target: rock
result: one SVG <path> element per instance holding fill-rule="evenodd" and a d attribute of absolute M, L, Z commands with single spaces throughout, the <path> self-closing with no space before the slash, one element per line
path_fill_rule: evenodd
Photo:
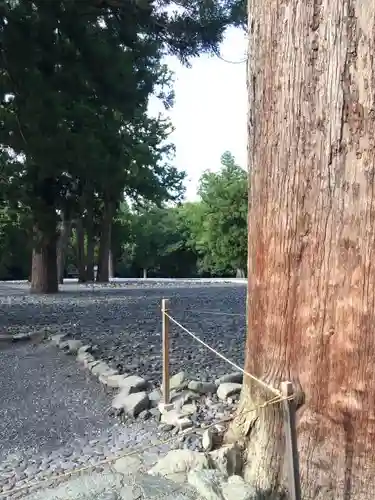
<path fill-rule="evenodd" d="M 161 413 L 158 408 L 151 408 L 150 411 L 150 415 L 155 418 L 155 419 L 158 423 L 161 419 Z M 150 400 L 150 407 L 151 405 L 152 404 Z"/>
<path fill-rule="evenodd" d="M 242 477 L 237 475 L 229 476 L 227 483 L 222 484 L 222 492 L 225 500 L 230 500 L 234 499 L 239 500 L 257 500 L 258 496 L 255 488 L 250 485 L 246 483 Z"/>
<path fill-rule="evenodd" d="M 223 383 L 219 386 L 217 391 L 217 395 L 220 399 L 224 401 L 229 397 L 240 392 L 242 388 L 242 384 L 227 382 L 229 383 Z"/>
<path fill-rule="evenodd" d="M 237 475 L 241 472 L 242 468 L 242 462 L 241 453 L 239 449 L 235 444 L 231 444 L 220 448 L 209 453 L 210 460 L 212 461 L 213 466 L 223 474 L 229 476 L 233 475 Z"/>
<path fill-rule="evenodd" d="M 127 377 L 127 375 L 125 374 L 113 374 L 109 375 L 105 375 L 105 383 L 108 387 L 117 388 L 121 388 L 123 385 L 124 381 Z"/>
<path fill-rule="evenodd" d="M 210 451 L 213 449 L 214 445 L 214 437 L 215 431 L 211 428 L 206 430 L 205 430 L 202 437 L 202 446 L 205 451 Z"/>
<path fill-rule="evenodd" d="M 186 429 L 192 426 L 192 421 L 188 418 L 182 413 L 174 409 L 172 410 L 161 414 L 161 422 L 178 428 L 182 430 Z"/>
<path fill-rule="evenodd" d="M 161 400 L 161 391 L 157 389 L 156 389 L 149 393 L 150 405 L 151 408 L 156 408 Z"/>
<path fill-rule="evenodd" d="M 188 403 L 190 404 L 186 404 L 181 407 L 181 413 L 188 416 L 191 415 L 195 414 L 197 411 L 197 406 L 193 403 Z"/>
<path fill-rule="evenodd" d="M 171 402 L 174 406 L 176 409 L 180 408 L 186 403 L 199 399 L 199 395 L 196 393 L 190 390 L 183 390 L 182 392 L 175 395 L 171 397 Z"/>
<path fill-rule="evenodd" d="M 209 469 L 209 462 L 206 456 L 202 453 L 196 452 L 189 450 L 171 450 L 165 457 L 161 458 L 153 468 L 148 473 L 152 475 L 167 475 L 177 473 L 186 473 L 193 469 L 196 470 Z"/>
<path fill-rule="evenodd" d="M 84 344 L 86 345 L 81 345 L 81 348 L 80 346 L 77 352 L 77 355 L 90 354 L 91 346 L 88 344 Z"/>
<path fill-rule="evenodd" d="M 219 471 L 211 470 L 191 470 L 188 475 L 188 483 L 196 489 L 198 493 L 200 498 L 207 500 L 224 500 L 224 498 L 221 489 L 221 485 L 224 481 L 224 477 L 220 473 Z"/>
<path fill-rule="evenodd" d="M 127 475 L 135 473 L 141 468 L 142 463 L 140 459 L 136 456 L 132 456 L 124 457 L 120 458 L 114 462 L 113 467 L 116 471 L 117 472 Z"/>
<path fill-rule="evenodd" d="M 144 410 L 137 416 L 141 419 L 144 420 L 148 420 L 151 416 L 151 414 L 149 410 Z"/>
<path fill-rule="evenodd" d="M 184 383 L 186 378 L 185 373 L 186 372 L 181 371 L 170 378 L 170 390 L 173 390 L 178 388 Z"/>
<path fill-rule="evenodd" d="M 65 334 L 57 334 L 50 337 L 50 340 L 52 344 L 58 347 L 60 347 L 61 346 L 59 345 L 63 343 L 66 336 Z"/>
<path fill-rule="evenodd" d="M 168 424 L 162 424 L 160 427 L 161 432 L 169 432 L 173 430 L 174 429 L 174 425 Z"/>
<path fill-rule="evenodd" d="M 127 392 L 123 393 L 122 390 L 114 399 L 112 402 L 112 408 L 116 410 L 122 410 L 128 415 L 133 417 L 137 417 L 140 413 L 148 408 L 149 404 L 149 400 L 148 396 L 146 392 L 139 392 L 131 394 Z"/>
<path fill-rule="evenodd" d="M 86 353 L 86 354 L 83 358 L 83 355 L 81 355 L 77 356 L 77 360 L 82 360 L 83 367 L 89 369 L 90 366 L 96 362 L 100 362 L 95 360 L 94 356 L 88 353 Z"/>
<path fill-rule="evenodd" d="M 207 382 L 195 381 L 191 381 L 188 385 L 188 389 L 192 391 L 196 392 L 200 394 L 212 394 L 216 392 L 217 388 L 216 384 Z"/>
<path fill-rule="evenodd" d="M 101 361 L 98 361 L 100 362 L 96 364 L 90 368 L 91 371 L 93 375 L 99 376 L 104 374 L 110 370 L 110 367 L 105 362 Z"/>
<path fill-rule="evenodd" d="M 99 375 L 99 380 L 103 385 L 107 385 L 107 378 L 118 374 L 117 370 L 116 370 L 112 368 L 107 368 L 109 369 L 105 372 Z"/>
<path fill-rule="evenodd" d="M 73 340 L 68 340 L 63 343 L 63 349 L 70 354 L 75 354 L 77 353 L 79 348 L 82 347 L 82 342 L 79 340 L 71 339 Z"/>
<path fill-rule="evenodd" d="M 243 373 L 241 372 L 233 372 L 235 373 L 230 373 L 223 376 L 219 378 L 215 381 L 216 385 L 218 386 L 224 383 L 235 383 L 242 384 L 243 382 Z"/>
<path fill-rule="evenodd" d="M 130 375 L 132 376 L 125 377 L 122 381 L 120 386 L 123 393 L 128 392 L 126 393 L 130 394 L 142 391 L 146 389 L 147 389 L 148 384 L 147 384 L 146 380 L 141 377 L 134 375 Z"/>

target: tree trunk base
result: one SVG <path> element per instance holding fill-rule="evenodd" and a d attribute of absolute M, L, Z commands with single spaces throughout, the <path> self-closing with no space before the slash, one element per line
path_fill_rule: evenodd
<path fill-rule="evenodd" d="M 30 292 L 34 294 L 53 294 L 58 292 L 57 260 L 57 240 L 56 236 L 48 238 L 47 235 L 42 235 L 41 240 L 36 248 L 34 248 L 32 256 L 32 271 Z"/>

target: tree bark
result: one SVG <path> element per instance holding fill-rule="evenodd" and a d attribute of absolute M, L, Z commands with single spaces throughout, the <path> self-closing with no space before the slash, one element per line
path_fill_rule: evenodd
<path fill-rule="evenodd" d="M 70 237 L 71 234 L 72 222 L 63 217 L 60 235 L 58 240 L 57 251 L 57 261 L 58 279 L 58 283 L 63 284 L 64 274 L 65 268 L 66 252 Z"/>
<path fill-rule="evenodd" d="M 109 280 L 109 261 L 111 242 L 111 232 L 113 209 L 112 203 L 108 202 L 105 202 L 103 211 L 103 215 L 100 234 L 99 251 L 98 268 L 96 282 L 102 282 L 107 283 Z"/>
<path fill-rule="evenodd" d="M 86 217 L 86 235 L 87 243 L 86 266 L 86 275 L 87 281 L 92 282 L 95 280 L 94 271 L 94 262 L 95 244 L 94 225 L 92 209 L 88 206 Z"/>
<path fill-rule="evenodd" d="M 147 275 L 147 268 L 143 268 L 143 277 L 145 280 L 148 276 Z"/>
<path fill-rule="evenodd" d="M 84 230 L 82 220 L 78 218 L 76 226 L 77 244 L 77 258 L 78 280 L 81 284 L 82 283 L 86 282 L 87 278 L 86 277 L 85 251 L 85 245 Z"/>
<path fill-rule="evenodd" d="M 282 380 L 292 380 L 297 391 L 300 405 L 298 427 L 303 499 L 368 500 L 375 490 L 375 373 L 373 366 L 375 355 L 375 268 L 374 264 L 375 232 L 375 4 L 372 0 L 316 0 L 309 2 L 298 0 L 248 0 L 249 23 L 248 80 L 249 110 L 248 122 L 249 144 L 248 150 L 250 186 L 249 197 L 248 326 L 245 369 L 278 389 Z M 254 413 L 245 412 L 273 396 L 245 377 L 238 414 L 226 438 L 246 445 L 245 478 L 266 492 L 284 489 L 284 450 L 281 405 L 270 406 Z"/>
<path fill-rule="evenodd" d="M 43 229 L 35 225 L 34 228 L 34 234 L 35 242 L 32 254 L 32 268 L 30 292 L 36 294 L 41 294 L 58 293 L 57 259 L 57 232 L 56 227 L 54 233 L 49 227 L 49 230 Z"/>

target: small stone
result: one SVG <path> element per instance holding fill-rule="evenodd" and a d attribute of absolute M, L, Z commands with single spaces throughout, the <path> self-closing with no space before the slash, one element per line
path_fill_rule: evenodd
<path fill-rule="evenodd" d="M 196 393 L 190 390 L 184 390 L 182 392 L 171 397 L 171 402 L 174 406 L 176 408 L 180 408 L 185 404 L 192 401 L 199 399 L 199 395 Z"/>
<path fill-rule="evenodd" d="M 235 383 L 242 384 L 243 382 L 243 373 L 241 372 L 234 372 L 225 375 L 219 378 L 215 381 L 216 385 L 218 386 L 224 383 Z"/>
<path fill-rule="evenodd" d="M 138 419 L 139 418 L 143 420 L 148 420 L 151 416 L 151 414 L 149 410 L 144 410 L 138 415 Z"/>
<path fill-rule="evenodd" d="M 182 417 L 184 418 L 180 418 L 177 423 L 179 429 L 182 431 L 192 427 L 193 425 L 192 421 L 187 417 Z"/>
<path fill-rule="evenodd" d="M 118 371 L 114 369 L 110 368 L 108 370 L 103 373 L 102 372 L 99 376 L 99 380 L 103 385 L 107 385 L 107 378 L 118 374 Z"/>
<path fill-rule="evenodd" d="M 130 394 L 142 391 L 146 389 L 148 384 L 144 378 L 134 375 L 130 375 L 132 376 L 125 377 L 121 383 L 121 390 L 124 394 L 126 391 L 129 395 Z"/>
<path fill-rule="evenodd" d="M 260 496 L 257 494 L 256 489 L 250 485 L 246 483 L 242 477 L 237 475 L 233 475 L 228 478 L 228 483 L 222 484 L 222 492 L 225 500 L 230 500 L 234 499 L 239 500 L 254 500 Z"/>
<path fill-rule="evenodd" d="M 50 340 L 52 344 L 58 347 L 60 347 L 60 345 L 63 341 L 63 339 L 67 336 L 64 334 L 57 334 L 50 337 Z"/>
<path fill-rule="evenodd" d="M 142 411 L 148 409 L 149 403 L 148 396 L 146 392 L 139 392 L 131 394 L 121 391 L 114 399 L 112 402 L 112 407 L 116 410 L 122 410 L 128 415 L 133 417 L 137 417 Z"/>
<path fill-rule="evenodd" d="M 91 346 L 87 344 L 83 345 L 80 345 L 82 346 L 78 348 L 77 355 L 89 354 L 88 353 L 90 352 L 91 348 Z"/>
<path fill-rule="evenodd" d="M 150 415 L 155 418 L 155 419 L 158 423 L 161 419 L 161 413 L 158 408 L 151 408 L 150 411 Z"/>
<path fill-rule="evenodd" d="M 202 446 L 205 451 L 210 451 L 213 449 L 214 445 L 214 432 L 211 428 L 206 430 L 205 430 L 202 437 Z"/>
<path fill-rule="evenodd" d="M 161 422 L 170 425 L 181 428 L 180 424 L 182 420 L 186 418 L 185 415 L 180 412 L 176 410 L 171 410 L 171 411 L 163 413 L 161 416 Z"/>
<path fill-rule="evenodd" d="M 201 394 L 212 394 L 216 392 L 217 388 L 216 384 L 207 382 L 195 381 L 191 381 L 188 385 L 188 389 L 198 393 Z"/>
<path fill-rule="evenodd" d="M 150 405 L 151 408 L 156 408 L 161 400 L 161 391 L 157 389 L 155 389 L 149 393 Z"/>
<path fill-rule="evenodd" d="M 231 383 L 227 382 L 229 383 L 223 383 L 219 386 L 217 391 L 217 395 L 220 399 L 224 401 L 229 397 L 240 392 L 242 388 L 242 385 L 237 383 Z"/>
<path fill-rule="evenodd" d="M 127 457 L 123 457 L 119 459 L 114 462 L 113 467 L 115 471 L 125 475 L 136 473 L 141 467 L 142 463 L 140 459 L 138 457 L 134 456 L 129 456 Z"/>
<path fill-rule="evenodd" d="M 110 369 L 106 362 L 100 361 L 96 364 L 90 368 L 91 371 L 93 375 L 99 376 L 109 371 Z"/>
<path fill-rule="evenodd" d="M 196 489 L 199 495 L 202 499 L 209 500 L 223 500 L 223 496 L 221 490 L 221 485 L 225 479 L 218 471 L 212 470 L 191 470 L 188 475 L 188 483 Z"/>
<path fill-rule="evenodd" d="M 105 377 L 105 383 L 108 387 L 117 388 L 121 388 L 123 384 L 123 381 L 127 378 L 127 374 L 113 374 Z"/>
<path fill-rule="evenodd" d="M 196 452 L 189 450 L 171 450 L 167 455 L 160 459 L 154 467 L 149 472 L 149 474 L 154 475 L 160 474 L 161 475 L 165 475 L 184 472 L 186 473 L 193 469 L 195 470 L 208 469 L 209 467 L 209 462 L 206 456 L 202 453 Z"/>
<path fill-rule="evenodd" d="M 161 432 L 169 432 L 173 430 L 174 428 L 174 426 L 169 424 L 162 424 L 160 427 Z"/>
<path fill-rule="evenodd" d="M 181 413 L 183 413 L 185 415 L 192 415 L 197 412 L 197 406 L 193 403 L 189 403 L 191 404 L 186 404 L 181 407 Z"/>
<path fill-rule="evenodd" d="M 79 348 L 82 346 L 82 342 L 79 340 L 72 339 L 64 342 L 63 347 L 63 349 L 69 353 L 70 354 L 75 354 L 77 353 Z"/>
<path fill-rule="evenodd" d="M 179 387 L 185 382 L 186 376 L 185 377 L 185 372 L 181 371 L 170 378 L 169 386 L 171 391 L 172 390 L 176 389 Z"/>
<path fill-rule="evenodd" d="M 241 452 L 235 444 L 231 444 L 210 452 L 209 456 L 215 468 L 220 471 L 224 475 L 238 475 L 241 471 L 242 467 L 242 463 Z"/>

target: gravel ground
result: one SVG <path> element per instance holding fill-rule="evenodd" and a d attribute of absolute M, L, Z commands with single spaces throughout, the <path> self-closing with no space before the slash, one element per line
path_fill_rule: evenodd
<path fill-rule="evenodd" d="M 28 296 L 26 285 L 0 285 L 0 329 L 13 332 L 46 326 L 57 332 L 70 333 L 73 337 L 98 346 L 100 355 L 116 368 L 119 364 L 124 372 L 138 373 L 157 385 L 161 377 L 161 319 L 160 306 L 162 297 L 169 298 L 171 315 L 211 346 L 242 366 L 245 335 L 245 306 L 246 286 L 242 284 L 204 283 L 200 284 L 186 282 L 156 283 L 132 282 L 117 284 L 112 287 L 88 287 L 71 284 L 63 286 L 60 295 L 44 297 Z M 191 376 L 206 380 L 210 380 L 234 370 L 176 326 L 171 325 L 171 347 L 170 360 L 172 373 L 185 369 Z M 214 311 L 215 315 L 203 311 Z"/>

